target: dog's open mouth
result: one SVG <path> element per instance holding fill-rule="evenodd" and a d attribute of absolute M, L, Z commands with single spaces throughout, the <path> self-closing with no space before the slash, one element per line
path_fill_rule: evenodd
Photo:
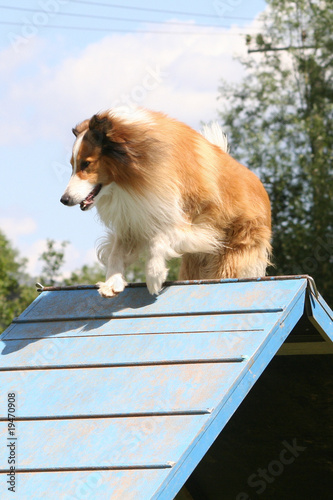
<path fill-rule="evenodd" d="M 90 208 L 94 202 L 95 197 L 98 195 L 102 187 L 102 184 L 97 184 L 94 188 L 88 195 L 80 204 L 80 208 L 84 211 Z"/>

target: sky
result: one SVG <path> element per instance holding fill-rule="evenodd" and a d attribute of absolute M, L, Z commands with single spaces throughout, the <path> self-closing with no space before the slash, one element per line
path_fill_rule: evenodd
<path fill-rule="evenodd" d="M 260 16 L 267 4 L 262 0 L 170 0 L 166 2 L 148 0 L 104 1 L 70 0 L 0 0 L 0 144 L 2 156 L 1 169 L 0 228 L 22 256 L 28 259 L 27 270 L 31 276 L 38 276 L 41 264 L 38 258 L 45 248 L 47 238 L 60 242 L 68 241 L 64 274 L 96 261 L 96 241 L 105 233 L 94 210 L 82 212 L 79 207 L 66 207 L 59 202 L 70 176 L 71 168 L 69 163 L 73 142 L 72 127 L 99 111 L 118 106 L 141 106 L 164 112 L 199 130 L 202 124 L 218 119 L 218 110 L 223 107 L 223 96 L 219 92 L 221 81 L 238 82 L 244 77 L 243 69 L 236 56 L 246 56 L 245 35 L 260 31 Z"/>

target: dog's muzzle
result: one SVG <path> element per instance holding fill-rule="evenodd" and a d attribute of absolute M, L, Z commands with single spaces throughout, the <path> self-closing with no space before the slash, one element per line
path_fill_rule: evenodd
<path fill-rule="evenodd" d="M 63 195 L 60 200 L 63 204 L 67 206 L 71 206 L 75 205 L 79 203 L 80 205 L 81 210 L 85 211 L 86 210 L 90 209 L 93 205 L 95 200 L 95 198 L 100 192 L 102 188 L 102 184 L 97 184 L 82 201 L 76 200 L 65 191 Z"/>

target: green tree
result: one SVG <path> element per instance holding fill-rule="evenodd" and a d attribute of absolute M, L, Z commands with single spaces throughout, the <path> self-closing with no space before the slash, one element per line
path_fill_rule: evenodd
<path fill-rule="evenodd" d="M 84 265 L 79 269 L 71 273 L 70 277 L 64 279 L 63 284 L 67 285 L 86 284 L 95 284 L 100 281 L 105 281 L 105 270 L 100 264 L 96 263 L 92 265 Z M 134 263 L 126 270 L 125 277 L 128 282 L 145 282 L 145 260 L 144 256 L 140 256 L 138 260 Z M 168 276 L 168 280 L 172 281 L 177 279 L 179 268 L 179 259 L 172 259 L 168 264 L 169 271 Z"/>
<path fill-rule="evenodd" d="M 273 274 L 311 274 L 315 279 L 321 292 L 328 301 L 333 301 L 332 251 L 333 247 L 333 154 L 333 43 L 331 32 L 333 21 L 333 0 L 267 0 L 268 9 L 263 18 L 263 30 L 254 40 L 248 35 L 246 41 L 251 53 L 242 63 L 247 75 L 241 84 L 231 86 L 221 85 L 219 94 L 229 102 L 221 114 L 231 146 L 231 154 L 257 172 L 268 190 L 272 204 L 273 246 L 275 269 L 270 269 Z"/>
<path fill-rule="evenodd" d="M 31 280 L 25 271 L 26 259 L 19 258 L 18 251 L 14 249 L 9 241 L 0 230 L 0 333 L 10 324 L 14 317 L 19 315 L 32 301 L 37 295 L 32 285 Z"/>
<path fill-rule="evenodd" d="M 72 272 L 69 278 L 64 278 L 64 283 L 66 286 L 71 285 L 88 284 L 95 284 L 99 281 L 104 281 L 105 277 L 105 272 L 101 266 L 97 263 L 91 265 L 84 265 L 79 269 Z"/>
<path fill-rule="evenodd" d="M 146 260 L 144 255 L 139 257 L 138 261 L 131 265 L 126 271 L 125 277 L 128 282 L 145 282 L 146 277 L 145 274 L 145 264 Z M 173 281 L 178 279 L 178 275 L 180 266 L 180 259 L 175 258 L 168 261 L 167 265 L 168 269 L 168 273 L 167 280 L 169 281 Z"/>
<path fill-rule="evenodd" d="M 41 273 L 40 280 L 43 284 L 50 286 L 54 286 L 56 284 L 62 284 L 61 269 L 65 262 L 65 249 L 68 244 L 67 240 L 62 242 L 57 246 L 55 240 L 51 239 L 47 239 L 46 242 L 47 249 L 43 252 L 39 258 L 43 265 Z"/>
<path fill-rule="evenodd" d="M 39 260 L 42 264 L 41 274 L 39 280 L 44 286 L 64 286 L 86 284 L 93 284 L 104 279 L 105 274 L 101 266 L 97 263 L 90 266 L 88 265 L 84 265 L 79 269 L 72 272 L 68 278 L 63 277 L 63 267 L 65 263 L 65 250 L 69 242 L 67 241 L 63 241 L 59 243 L 52 239 L 46 239 L 46 250 L 39 256 Z"/>

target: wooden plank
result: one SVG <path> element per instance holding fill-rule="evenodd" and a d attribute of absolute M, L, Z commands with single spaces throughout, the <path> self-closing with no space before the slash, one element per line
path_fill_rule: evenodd
<path fill-rule="evenodd" d="M 267 324 L 276 321 L 280 313 L 272 313 L 266 312 L 262 313 L 241 314 L 237 315 L 232 314 L 190 315 L 171 317 L 166 316 L 158 317 L 118 318 L 99 320 L 81 320 L 15 324 L 1 336 L 1 340 L 37 339 L 51 337 L 78 337 L 102 335 L 126 335 L 152 333 L 157 334 L 182 332 L 186 333 L 197 332 L 228 331 L 254 331 L 265 328 Z"/>
<path fill-rule="evenodd" d="M 170 468 L 181 456 L 188 445 L 200 431 L 207 419 L 207 415 L 199 416 L 179 416 L 167 417 L 163 416 L 126 418 L 65 420 L 59 421 L 21 421 L 18 426 L 19 460 L 18 470 L 76 470 L 82 468 L 112 468 L 116 467 L 125 468 L 131 467 L 138 468 Z M 7 428 L 7 422 L 0 422 L 0 470 L 6 471 L 8 467 Z"/>
<path fill-rule="evenodd" d="M 324 339 L 329 343 L 333 342 L 333 318 L 332 311 L 322 297 L 320 296 L 317 298 L 315 297 L 309 292 L 307 306 L 307 310 L 309 318 L 312 323 L 318 330 Z"/>
<path fill-rule="evenodd" d="M 277 355 L 308 355 L 333 354 L 333 344 L 331 341 L 327 342 L 310 342 L 284 343 L 281 347 L 277 353 Z"/>
<path fill-rule="evenodd" d="M 64 472 L 52 472 L 21 474 L 16 474 L 16 489 L 15 493 L 8 491 L 7 477 L 0 474 L 0 500 L 11 500 L 15 499 L 28 500 L 82 500 L 103 499 L 146 500 L 151 498 L 168 473 L 168 469 L 160 470 L 127 470 L 109 471 L 99 470 Z"/>
<path fill-rule="evenodd" d="M 150 295 L 145 287 L 129 288 L 117 296 L 111 299 L 101 298 L 96 290 L 74 291 L 62 291 L 42 292 L 43 298 L 36 302 L 35 306 L 20 316 L 20 320 L 33 320 L 56 319 L 128 317 L 135 317 L 160 315 L 209 314 L 219 312 L 274 311 L 279 310 L 287 304 L 307 280 L 285 281 L 266 281 L 254 283 L 248 282 L 222 283 L 198 285 L 190 285 L 170 286 L 165 288 L 158 297 Z"/>
<path fill-rule="evenodd" d="M 239 376 L 246 369 L 247 361 L 237 363 L 218 363 L 148 366 L 137 366 L 117 368 L 91 368 L 38 371 L 6 372 L 1 373 L 2 385 L 0 404 L 0 417 L 7 419 L 6 397 L 8 392 L 15 392 L 17 396 L 16 416 L 20 418 L 107 415 L 134 413 L 199 410 L 206 411 L 215 407 L 228 392 Z"/>
<path fill-rule="evenodd" d="M 264 329 L 253 331 L 209 332 L 191 333 L 124 335 L 108 336 L 56 338 L 44 338 L 37 343 L 30 339 L 22 340 L 6 340 L 0 343 L 0 349 L 2 353 L 0 357 L 0 370 L 33 369 L 44 367 L 110 366 L 129 364 L 158 363 L 165 362 L 200 360 L 212 360 L 224 357 L 229 358 L 241 356 L 245 354 L 249 356 L 259 345 L 278 319 L 276 317 L 271 323 L 267 322 Z"/>

